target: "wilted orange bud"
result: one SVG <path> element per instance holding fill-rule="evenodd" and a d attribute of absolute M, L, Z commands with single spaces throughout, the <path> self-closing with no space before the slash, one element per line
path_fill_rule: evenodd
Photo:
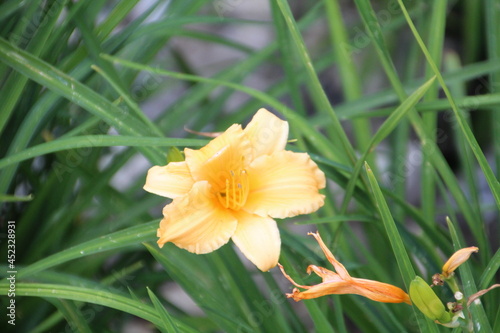
<path fill-rule="evenodd" d="M 315 298 L 322 296 L 333 294 L 357 294 L 379 302 L 390 303 L 403 303 L 411 304 L 408 294 L 398 287 L 388 284 L 376 281 L 351 277 L 343 265 L 337 260 L 326 246 L 318 233 L 308 233 L 315 237 L 323 251 L 327 259 L 334 267 L 336 272 L 331 271 L 322 267 L 311 265 L 307 268 L 307 273 L 313 271 L 324 280 L 322 283 L 312 286 L 306 286 L 297 284 L 284 270 L 282 266 L 278 264 L 285 277 L 295 286 L 306 290 L 304 291 L 294 288 L 291 294 L 287 294 L 287 298 L 292 298 L 296 301 Z"/>
<path fill-rule="evenodd" d="M 448 278 L 456 269 L 459 266 L 469 259 L 470 255 L 475 252 L 478 252 L 479 249 L 476 247 L 467 247 L 469 248 L 464 248 L 457 251 L 453 254 L 443 266 L 442 269 L 442 275 L 446 278 Z"/>

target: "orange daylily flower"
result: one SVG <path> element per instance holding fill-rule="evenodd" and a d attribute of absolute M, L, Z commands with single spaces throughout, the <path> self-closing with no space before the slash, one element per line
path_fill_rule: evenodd
<path fill-rule="evenodd" d="M 322 283 L 312 286 L 306 286 L 297 284 L 284 270 L 282 266 L 278 264 L 285 277 L 294 285 L 299 288 L 306 289 L 305 291 L 300 291 L 295 287 L 291 294 L 287 294 L 287 298 L 292 298 L 296 301 L 315 298 L 322 296 L 333 294 L 355 294 L 363 296 L 375 301 L 387 303 L 403 303 L 411 304 L 408 294 L 398 287 L 388 284 L 376 281 L 351 277 L 343 265 L 337 260 L 326 246 L 318 233 L 308 233 L 316 238 L 328 261 L 334 266 L 336 273 L 325 268 L 312 265 L 308 266 L 307 273 L 314 272 L 323 279 Z"/>
<path fill-rule="evenodd" d="M 324 174 L 306 153 L 296 153 L 285 150 L 288 134 L 288 123 L 280 119 L 265 109 L 260 109 L 244 130 L 239 124 L 235 124 L 199 150 L 185 149 L 185 162 L 172 162 L 165 166 L 155 166 L 149 169 L 144 190 L 173 199 L 163 210 L 163 218 L 157 233 L 159 247 L 170 241 L 179 247 L 198 254 L 212 252 L 232 239 L 246 257 L 264 272 L 276 266 L 279 257 L 281 242 L 278 228 L 274 218 L 284 218 L 314 212 L 324 204 L 324 197 L 318 190 L 324 188 L 326 182 Z"/>
<path fill-rule="evenodd" d="M 468 248 L 463 248 L 455 252 L 442 267 L 442 275 L 446 278 L 452 275 L 452 274 L 456 269 L 459 266 L 463 263 L 468 260 L 472 253 L 478 252 L 480 250 L 476 247 L 466 247 Z"/>

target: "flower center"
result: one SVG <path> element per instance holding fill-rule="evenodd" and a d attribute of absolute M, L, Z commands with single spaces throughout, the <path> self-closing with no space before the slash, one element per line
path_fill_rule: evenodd
<path fill-rule="evenodd" d="M 225 180 L 225 187 L 220 191 L 217 194 L 219 201 L 225 208 L 236 210 L 240 209 L 245 203 L 247 199 L 249 190 L 249 182 L 248 175 L 246 170 L 241 170 L 236 172 L 231 170 L 228 177 Z"/>

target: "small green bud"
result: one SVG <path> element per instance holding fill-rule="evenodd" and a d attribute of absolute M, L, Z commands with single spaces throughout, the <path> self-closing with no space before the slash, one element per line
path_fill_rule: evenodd
<path fill-rule="evenodd" d="M 410 284 L 409 293 L 412 302 L 424 315 L 433 320 L 443 324 L 449 323 L 452 319 L 452 315 L 446 310 L 444 305 L 432 289 L 421 277 L 417 276 Z"/>
<path fill-rule="evenodd" d="M 168 163 L 173 162 L 181 162 L 185 160 L 185 158 L 182 152 L 176 147 L 171 147 L 168 152 L 167 155 L 167 161 Z"/>

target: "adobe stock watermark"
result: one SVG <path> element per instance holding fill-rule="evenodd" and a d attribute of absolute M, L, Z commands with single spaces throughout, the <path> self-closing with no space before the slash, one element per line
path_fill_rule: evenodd
<path fill-rule="evenodd" d="M 430 155 L 436 152 L 437 146 L 426 143 L 419 149 L 410 150 L 407 156 L 397 156 L 396 161 L 400 167 L 396 170 L 388 170 L 382 174 L 382 179 L 384 179 L 387 187 L 393 190 L 397 184 L 403 182 L 413 174 L 417 171 L 421 169 L 421 166 L 424 159 L 423 154 Z M 438 130 L 437 135 L 438 141 L 444 142 L 448 137 L 442 130 Z M 417 144 L 414 145 L 416 148 Z"/>
<path fill-rule="evenodd" d="M 420 170 L 424 159 L 424 155 L 430 156 L 436 152 L 442 144 L 451 139 L 456 132 L 461 130 L 461 126 L 454 111 L 450 109 L 441 112 L 442 116 L 439 119 L 443 122 L 440 127 L 436 128 L 434 145 L 429 142 L 420 142 L 420 149 L 409 151 L 408 156 L 400 156 L 394 157 L 400 166 L 399 170 L 389 170 L 383 173 L 382 178 L 386 181 L 387 187 L 393 189 L 397 183 L 403 182 L 415 172 Z M 497 82 L 494 86 L 487 80 L 483 78 L 478 78 L 477 83 L 472 90 L 471 100 L 468 103 L 467 107 L 463 108 L 458 107 L 458 112 L 462 115 L 464 120 L 467 120 L 469 110 L 473 110 L 481 108 L 479 97 L 489 94 L 496 91 L 500 91 L 500 86 Z M 416 139 L 414 146 L 419 144 Z M 484 109 L 490 109 L 487 105 Z"/>
<path fill-rule="evenodd" d="M 353 28 L 354 35 L 352 39 L 352 43 L 347 43 L 343 42 L 338 45 L 341 51 L 345 53 L 348 59 L 352 60 L 352 54 L 358 54 L 372 42 L 372 38 L 364 30 L 369 28 L 367 27 L 363 29 L 357 26 Z M 371 22 L 370 24 L 374 25 L 378 25 L 383 28 L 391 23 L 396 15 L 398 15 L 402 13 L 401 7 L 399 5 L 397 0 L 390 0 L 387 4 L 386 9 L 378 10 L 375 14 L 377 22 Z M 419 10 L 424 10 L 428 5 L 424 3 L 419 3 L 418 6 L 422 6 L 417 9 Z M 372 30 L 377 31 L 377 26 Z M 407 0 L 408 3 L 412 2 L 412 0 Z"/>
<path fill-rule="evenodd" d="M 251 327 L 250 328 L 246 327 L 241 324 L 238 326 L 237 333 L 254 332 L 256 328 L 262 325 L 267 318 L 274 315 L 276 310 L 276 306 L 278 306 L 286 301 L 286 299 L 280 290 L 274 289 L 270 294 L 270 299 L 265 299 L 261 301 L 254 300 L 253 303 L 255 310 L 248 315 L 248 319 Z"/>
<path fill-rule="evenodd" d="M 7 275 L 7 280 L 9 284 L 9 287 L 7 295 L 9 299 L 6 316 L 8 317 L 8 321 L 7 321 L 9 325 L 15 326 L 16 316 L 16 277 L 17 273 L 16 266 L 16 230 L 15 232 L 16 225 L 16 221 L 8 221 L 7 228 L 8 228 L 7 235 L 7 261 L 8 265 L 7 266 L 8 270 L 6 271 Z"/>
<path fill-rule="evenodd" d="M 52 165 L 55 174 L 61 183 L 64 179 L 65 174 L 69 174 L 85 160 L 91 153 L 93 148 L 99 145 L 102 140 L 92 134 L 100 134 L 104 131 L 108 129 L 107 125 L 101 121 L 98 128 L 93 131 L 86 131 L 81 134 L 86 135 L 86 140 L 81 142 L 81 147 L 67 151 L 64 156 L 64 160 L 60 161 L 55 161 Z"/>
<path fill-rule="evenodd" d="M 219 17 L 221 18 L 227 13 L 229 13 L 235 10 L 236 8 L 237 7 L 243 3 L 243 0 L 216 0 L 213 5 L 216 12 Z"/>
<path fill-rule="evenodd" d="M 21 35 L 14 33 L 10 33 L 9 40 L 13 43 L 22 48 L 26 46 L 32 39 L 40 28 L 44 26 L 49 23 L 49 21 L 57 15 L 60 15 L 61 9 L 67 1 L 65 0 L 57 0 L 52 3 L 52 6 L 48 7 L 40 7 L 41 10 L 35 11 L 30 21 L 25 17 L 22 18 L 21 21 L 25 26 L 25 28 Z"/>
<path fill-rule="evenodd" d="M 237 331 L 238 333 L 242 333 L 258 331 L 258 327 L 264 324 L 265 320 L 268 319 L 275 314 L 278 307 L 289 300 L 285 293 L 278 289 L 273 289 L 270 293 L 269 299 L 264 299 L 260 301 L 254 300 L 252 304 L 254 309 L 247 317 L 249 325 L 239 324 Z M 300 267 L 305 267 L 316 262 L 324 256 L 323 250 L 318 246 L 310 249 L 313 255 L 304 257 L 298 265 L 300 272 Z M 290 282 L 280 273 L 280 279 L 286 282 L 288 287 L 293 288 L 293 286 L 288 284 Z M 306 276 L 305 270 L 304 273 Z"/>
<path fill-rule="evenodd" d="M 56 161 L 53 164 L 54 172 L 61 183 L 64 179 L 65 175 L 72 173 L 72 171 L 83 163 L 90 155 L 94 147 L 101 145 L 101 140 L 95 135 L 102 135 L 109 131 L 109 125 L 106 123 L 101 121 L 94 129 L 82 132 L 82 134 L 88 137 L 81 143 L 81 147 L 70 150 L 66 153 L 62 160 Z M 147 74 L 141 78 L 139 82 L 131 87 L 130 93 L 134 102 L 138 103 L 146 99 L 150 91 L 157 89 L 164 80 L 163 77 L 153 75 L 147 71 Z M 123 121 L 132 116 L 127 105 L 123 105 L 119 108 L 121 112 L 115 116 Z"/>
<path fill-rule="evenodd" d="M 116 277 L 116 279 L 110 287 L 114 291 L 122 293 L 128 293 L 128 290 L 124 287 L 129 285 L 127 285 L 127 281 L 132 281 L 136 277 L 125 275 L 121 275 L 115 272 L 112 272 L 112 275 Z M 96 317 L 98 313 L 104 309 L 104 306 L 98 304 L 92 303 L 86 308 L 80 311 L 82 316 L 86 323 L 90 324 Z M 78 328 L 73 322 L 67 321 L 66 325 L 64 329 L 61 333 L 69 333 L 76 332 Z M 114 285 L 119 284 L 116 286 Z"/>

